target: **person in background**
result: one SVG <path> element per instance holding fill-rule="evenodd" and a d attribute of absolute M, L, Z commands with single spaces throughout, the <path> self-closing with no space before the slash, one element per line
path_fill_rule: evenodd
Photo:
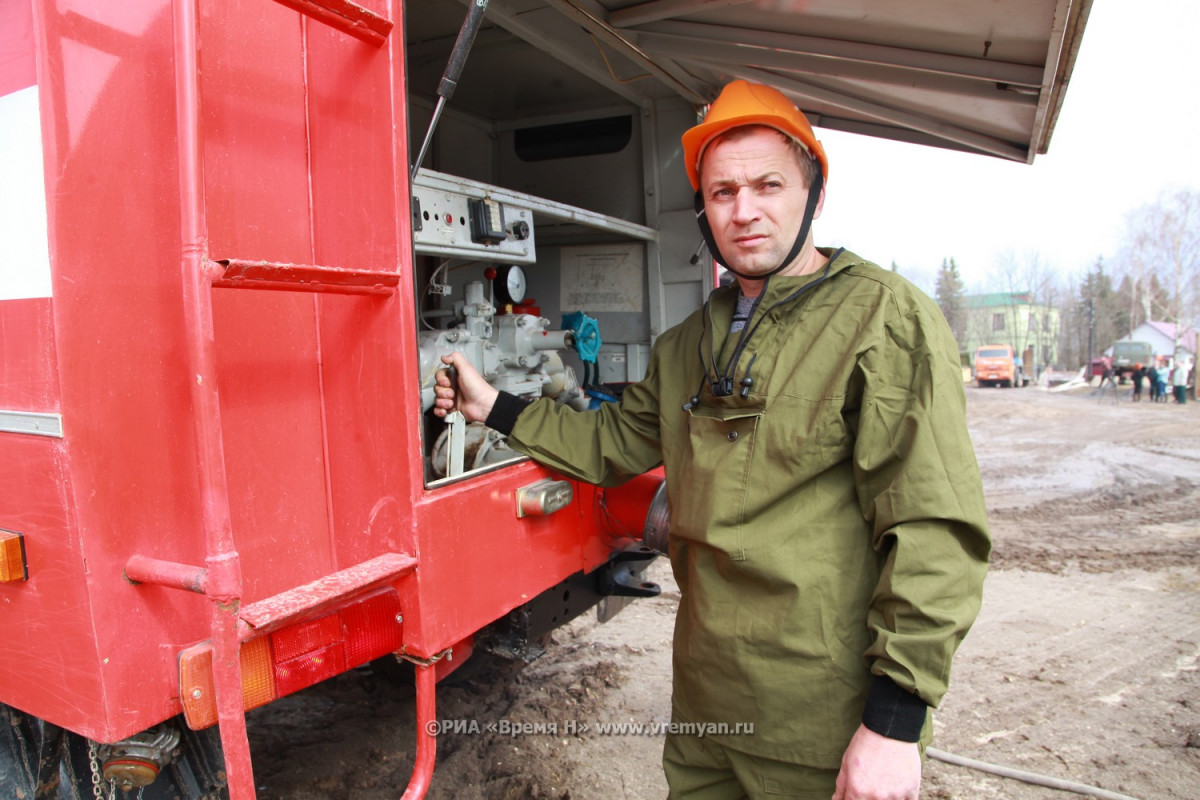
<path fill-rule="evenodd" d="M 783 796 L 843 800 L 916 800 L 921 784 L 922 749 L 932 736 L 931 710 L 946 692 L 952 656 L 977 614 L 990 545 L 981 480 L 967 429 L 958 347 L 938 306 L 906 280 L 844 249 L 815 247 L 810 225 L 823 209 L 828 160 L 804 115 L 780 91 L 738 80 L 725 87 L 702 122 L 683 134 L 684 164 L 695 195 L 697 220 L 712 257 L 736 277 L 734 285 L 715 289 L 702 309 L 657 338 L 644 379 L 626 388 L 619 402 L 581 413 L 544 398 L 528 403 L 488 385 L 460 352 L 442 358 L 457 370 L 457 382 L 439 372 L 435 414 L 456 410 L 509 436 L 510 446 L 575 479 L 612 486 L 663 463 L 670 504 L 669 556 L 680 590 L 673 653 L 672 730 L 664 742 L 663 766 L 673 800 L 716 800 Z M 688 735 L 686 725 L 727 725 L 728 734 Z M 753 735 L 736 735 L 737 723 L 753 725 Z"/>
<path fill-rule="evenodd" d="M 1170 369 L 1167 361 L 1162 358 L 1155 372 L 1155 376 L 1158 390 L 1158 398 L 1159 402 L 1167 402 L 1167 388 L 1170 383 Z"/>
<path fill-rule="evenodd" d="M 1176 404 L 1186 404 L 1186 398 L 1187 381 L 1188 373 L 1188 368 L 1183 359 L 1176 358 L 1174 368 L 1172 374 L 1172 382 L 1174 393 Z"/>
<path fill-rule="evenodd" d="M 1159 390 L 1157 380 L 1157 372 L 1154 363 L 1146 365 L 1145 371 L 1149 400 L 1150 402 L 1154 403 L 1158 402 L 1159 394 Z"/>
<path fill-rule="evenodd" d="M 1132 387 L 1132 400 L 1136 402 L 1140 401 L 1141 397 L 1143 379 L 1146 372 L 1142 364 L 1137 363 L 1131 375 Z"/>

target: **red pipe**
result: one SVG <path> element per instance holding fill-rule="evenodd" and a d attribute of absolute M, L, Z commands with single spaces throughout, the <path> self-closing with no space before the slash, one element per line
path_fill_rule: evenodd
<path fill-rule="evenodd" d="M 202 567 L 157 559 L 135 554 L 128 561 L 124 569 L 124 576 L 132 582 L 166 586 L 203 594 L 206 592 L 207 578 L 207 571 Z"/>
<path fill-rule="evenodd" d="M 418 729 L 417 733 L 416 756 L 413 773 L 402 800 L 422 800 L 430 786 L 436 759 L 436 688 L 436 664 L 417 664 L 416 669 L 416 712 Z"/>
<path fill-rule="evenodd" d="M 211 290 L 208 275 L 208 246 L 200 122 L 198 9 L 196 0 L 175 0 L 174 5 L 174 46 L 181 227 L 181 264 L 185 330 L 206 550 L 206 592 L 212 601 L 213 677 L 229 793 L 232 800 L 252 800 L 256 797 L 243 708 L 238 630 L 238 616 L 242 587 L 240 565 L 232 534 L 216 373 Z"/>

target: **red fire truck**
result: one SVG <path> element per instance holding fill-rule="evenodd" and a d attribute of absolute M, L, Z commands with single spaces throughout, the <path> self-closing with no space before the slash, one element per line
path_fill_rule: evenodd
<path fill-rule="evenodd" d="M 1030 162 L 1047 145 L 1087 14 L 1088 2 L 1025 0 L 993 4 L 821 0 L 803 3 L 576 0 L 358 0 L 0 0 L 0 714 L 0 797 L 79 797 L 135 788 L 145 797 L 255 797 L 244 712 L 375 659 L 399 657 L 415 663 L 419 731 L 435 716 L 435 682 L 480 648 L 531 658 L 546 631 L 598 605 L 605 616 L 656 588 L 642 578 L 646 563 L 665 547 L 667 516 L 661 473 L 607 489 L 575 484 L 517 455 L 495 431 L 429 413 L 441 354 L 461 350 L 498 386 L 523 397 L 549 396 L 583 410 L 642 376 L 653 337 L 697 308 L 715 278 L 700 250 L 678 137 L 729 78 L 769 81 L 794 97 L 818 125 Z M 434 769 L 434 739 L 421 734 L 407 797 L 423 797 Z"/>

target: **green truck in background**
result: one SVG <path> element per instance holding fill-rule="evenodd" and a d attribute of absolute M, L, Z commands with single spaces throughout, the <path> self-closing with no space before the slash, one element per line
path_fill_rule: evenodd
<path fill-rule="evenodd" d="M 1146 342 L 1125 340 L 1113 343 L 1112 362 L 1113 376 L 1118 382 L 1122 382 L 1127 378 L 1140 366 L 1144 367 L 1155 364 L 1155 355 L 1151 344 Z"/>

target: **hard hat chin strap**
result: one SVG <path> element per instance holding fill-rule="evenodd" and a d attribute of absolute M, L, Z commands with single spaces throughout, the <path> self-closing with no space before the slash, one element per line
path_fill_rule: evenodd
<path fill-rule="evenodd" d="M 703 195 L 699 189 L 695 194 L 694 205 L 698 226 L 711 255 L 721 266 L 740 278 L 751 280 L 763 280 L 779 272 L 789 265 L 799 254 L 808 235 L 823 186 L 824 175 L 818 166 L 810 187 L 802 225 L 791 249 L 780 264 L 769 272 L 758 275 L 751 275 L 743 273 L 730 266 L 717 247 L 712 230 L 706 215 Z"/>

